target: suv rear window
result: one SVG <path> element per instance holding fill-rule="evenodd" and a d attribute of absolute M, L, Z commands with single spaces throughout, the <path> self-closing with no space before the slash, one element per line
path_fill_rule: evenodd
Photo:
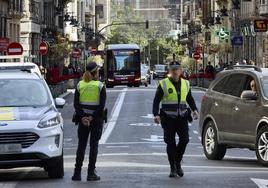
<path fill-rule="evenodd" d="M 237 97 L 240 97 L 241 93 L 242 93 L 245 81 L 246 81 L 247 75 L 241 74 L 233 74 L 231 75 L 226 77 L 219 81 L 213 89 L 215 91 L 225 94 Z"/>

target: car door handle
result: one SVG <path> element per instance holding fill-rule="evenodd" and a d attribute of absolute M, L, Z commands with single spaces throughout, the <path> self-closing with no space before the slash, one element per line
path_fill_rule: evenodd
<path fill-rule="evenodd" d="M 239 111 L 240 109 L 236 106 L 234 106 L 233 109 L 235 111 Z"/>

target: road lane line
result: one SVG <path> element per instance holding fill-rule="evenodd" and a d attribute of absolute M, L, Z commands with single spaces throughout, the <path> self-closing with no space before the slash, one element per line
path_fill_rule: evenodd
<path fill-rule="evenodd" d="M 168 155 L 166 153 L 154 152 L 152 153 L 101 153 L 97 156 L 103 157 L 108 156 L 141 156 L 164 156 Z M 226 155 L 223 161 L 234 160 L 232 159 L 243 160 L 252 160 L 257 161 L 257 158 L 255 157 L 248 157 L 234 156 Z M 205 158 L 205 155 L 203 154 L 187 154 L 183 156 L 185 157 L 194 158 Z M 77 156 L 73 155 L 68 155 L 64 156 L 64 159 L 73 159 Z"/>
<path fill-rule="evenodd" d="M 131 167 L 138 168 L 136 167 L 147 168 L 170 168 L 170 165 L 166 164 L 155 164 L 149 163 L 129 162 L 120 162 L 112 161 L 108 161 L 106 162 L 98 162 L 97 165 L 99 167 L 118 167 L 122 168 L 127 167 Z M 238 167 L 230 166 L 215 166 L 197 165 L 182 165 L 183 168 L 188 169 L 206 169 L 210 170 L 211 169 L 216 169 L 218 172 L 220 168 L 224 174 L 225 171 L 223 170 L 235 170 L 246 171 L 250 172 L 251 170 L 254 171 L 259 171 L 268 173 L 268 171 L 265 167 L 261 168 L 256 167 L 252 167 L 236 166 Z M 69 162 L 65 162 L 64 165 L 67 168 L 73 168 L 73 163 Z M 204 172 L 203 170 L 198 173 L 202 173 Z"/>
<path fill-rule="evenodd" d="M 135 145 L 144 144 L 153 145 L 151 144 L 156 145 L 167 145 L 163 142 L 156 142 L 158 143 L 150 142 L 113 142 L 109 143 L 99 144 L 103 146 L 104 145 Z M 75 144 L 66 143 L 64 149 L 67 149 L 71 147 L 76 147 L 79 145 Z M 201 143 L 194 143 L 190 142 L 189 144 L 188 142 L 188 145 L 201 146 L 202 146 Z"/>
<path fill-rule="evenodd" d="M 114 107 L 111 113 L 111 117 L 107 125 L 107 128 L 105 130 L 99 143 L 101 144 L 105 144 L 107 141 L 115 126 L 120 113 L 121 109 L 123 105 L 124 99 L 126 94 L 127 88 L 124 88 L 122 91 L 122 92 L 117 99 Z"/>
<path fill-rule="evenodd" d="M 198 131 L 194 130 L 193 133 L 198 135 L 199 134 Z"/>
<path fill-rule="evenodd" d="M 34 168 L 26 168 L 28 169 L 24 169 L 26 170 L 22 172 L 16 179 L 19 179 L 16 181 L 9 181 L 5 183 L 0 183 L 0 188 L 15 188 L 20 181 L 21 180 Z"/>
<path fill-rule="evenodd" d="M 120 146 L 107 146 L 105 147 L 109 149 L 112 148 L 129 148 L 129 146 L 125 145 L 126 146 L 122 145 Z"/>

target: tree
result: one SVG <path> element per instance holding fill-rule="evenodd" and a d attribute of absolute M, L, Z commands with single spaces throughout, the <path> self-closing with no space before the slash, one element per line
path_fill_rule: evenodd
<path fill-rule="evenodd" d="M 163 62 L 168 58 L 172 57 L 173 54 L 180 58 L 183 56 L 185 49 L 182 45 L 178 45 L 177 41 L 175 39 L 168 37 L 168 34 L 171 29 L 171 23 L 167 20 L 160 20 L 156 22 L 149 22 L 149 29 L 145 29 L 145 20 L 137 16 L 132 8 L 127 6 L 121 7 L 115 4 L 112 4 L 112 8 L 111 21 L 114 23 L 123 23 L 140 22 L 144 22 L 144 24 L 136 25 L 127 25 L 129 24 L 123 25 L 115 25 L 111 27 L 111 31 L 107 42 L 108 44 L 125 43 L 134 43 L 138 44 L 143 51 L 143 57 L 148 56 L 149 54 L 149 48 L 151 55 L 151 63 L 154 64 L 157 62 L 157 50 L 159 46 L 160 63 Z"/>

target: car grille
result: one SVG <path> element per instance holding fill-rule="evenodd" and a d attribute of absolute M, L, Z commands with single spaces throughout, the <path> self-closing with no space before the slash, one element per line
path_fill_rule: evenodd
<path fill-rule="evenodd" d="M 0 133 L 0 144 L 21 144 L 22 148 L 27 148 L 29 147 L 36 142 L 39 138 L 39 136 L 37 134 L 29 132 L 24 132 L 20 133 Z"/>

